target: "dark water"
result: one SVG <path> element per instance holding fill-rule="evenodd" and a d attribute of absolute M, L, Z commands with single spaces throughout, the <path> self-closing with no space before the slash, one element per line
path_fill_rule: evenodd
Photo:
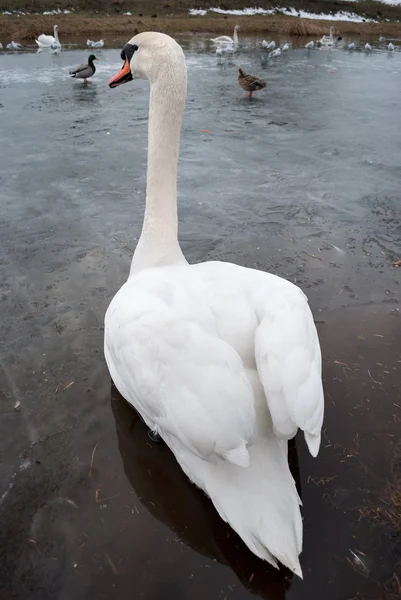
<path fill-rule="evenodd" d="M 108 302 L 127 277 L 131 254 L 139 234 L 144 203 L 148 90 L 143 81 L 110 91 L 106 80 L 121 66 L 117 50 L 100 51 L 97 75 L 88 87 L 68 79 L 68 69 L 86 59 L 87 51 L 0 56 L 0 229 L 2 280 L 1 302 L 0 507 L 0 597 L 19 599 L 201 599 L 242 600 L 250 598 L 305 600 L 313 597 L 334 600 L 396 598 L 401 540 L 390 524 L 389 490 L 397 477 L 400 423 L 401 320 L 399 314 L 399 271 L 392 262 L 401 258 L 400 193 L 401 186 L 399 96 L 401 89 L 401 54 L 377 51 L 372 54 L 295 50 L 273 63 L 251 45 L 220 66 L 200 41 L 187 40 L 189 89 L 180 160 L 180 239 L 190 261 L 223 259 L 275 272 L 299 284 L 310 298 L 322 344 L 327 409 L 322 450 L 315 461 L 307 454 L 302 439 L 292 451 L 292 463 L 304 503 L 305 544 L 302 559 L 304 582 L 255 559 L 217 515 L 206 498 L 186 481 L 166 447 L 151 444 L 139 419 L 111 387 L 102 352 L 103 318 Z M 236 83 L 238 65 L 267 79 L 270 87 L 250 102 Z"/>

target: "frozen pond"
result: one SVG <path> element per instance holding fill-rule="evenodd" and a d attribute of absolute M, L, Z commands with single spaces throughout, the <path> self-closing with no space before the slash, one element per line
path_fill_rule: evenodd
<path fill-rule="evenodd" d="M 272 600 L 335 600 L 396 598 L 397 583 L 394 578 L 401 551 L 400 534 L 394 531 L 393 485 L 399 474 L 401 319 L 399 313 L 400 271 L 392 263 L 401 258 L 401 123 L 400 118 L 401 52 L 308 51 L 298 47 L 273 62 L 249 39 L 235 57 L 220 64 L 203 39 L 182 39 L 187 54 L 189 85 L 181 148 L 179 192 L 180 239 L 189 261 L 222 259 L 275 272 L 299 284 L 309 297 L 322 343 L 327 412 L 321 454 L 312 460 L 300 439 L 291 457 L 304 504 L 303 582 L 256 560 L 218 516 L 207 499 L 187 482 L 166 447 L 152 445 L 140 420 L 112 388 L 103 358 L 103 317 L 109 301 L 128 275 L 130 260 L 140 229 L 144 205 L 148 86 L 138 81 L 110 91 L 107 81 L 121 65 L 118 49 L 99 51 L 98 71 L 89 86 L 70 79 L 67 71 L 87 59 L 87 50 L 68 50 L 57 55 L 43 53 L 0 53 L 0 232 L 2 265 L 0 416 L 0 597 L 22 600 L 119 599 L 244 600 L 256 597 Z M 268 88 L 249 100 L 236 83 L 239 67 L 268 80 Z"/>

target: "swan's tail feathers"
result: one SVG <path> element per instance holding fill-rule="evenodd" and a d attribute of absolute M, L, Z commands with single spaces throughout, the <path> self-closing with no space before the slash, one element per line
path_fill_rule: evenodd
<path fill-rule="evenodd" d="M 317 456 L 319 451 L 321 440 L 321 436 L 320 431 L 318 434 L 314 435 L 306 431 L 304 433 L 305 440 L 307 444 L 310 453 L 315 459 Z"/>
<path fill-rule="evenodd" d="M 302 578 L 299 556 L 302 550 L 302 521 L 297 490 L 287 462 L 287 455 L 283 448 L 283 443 L 271 433 L 266 437 L 259 437 L 249 449 L 249 467 L 232 465 L 226 460 L 210 463 L 190 453 L 179 451 L 175 453 L 184 471 L 191 479 L 209 495 L 219 514 L 237 533 L 248 547 L 255 555 L 277 567 L 278 561 Z"/>

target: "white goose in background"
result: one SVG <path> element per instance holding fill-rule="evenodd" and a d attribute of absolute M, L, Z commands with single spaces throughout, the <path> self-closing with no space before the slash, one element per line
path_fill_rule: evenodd
<path fill-rule="evenodd" d="M 56 25 L 54 25 L 54 36 L 42 34 L 38 37 L 35 41 L 40 48 L 49 48 L 56 49 L 61 47 L 59 40 L 58 33 L 59 27 Z"/>
<path fill-rule="evenodd" d="M 149 80 L 150 86 L 146 204 L 142 232 L 133 256 L 129 277 L 110 303 L 105 318 L 104 353 L 111 377 L 120 393 L 139 413 L 152 432 L 161 436 L 188 477 L 209 496 L 220 515 L 239 535 L 254 554 L 276 566 L 278 560 L 298 575 L 302 575 L 298 556 L 302 549 L 302 522 L 299 499 L 287 459 L 287 442 L 301 427 L 312 456 L 316 456 L 319 449 L 324 406 L 321 372 L 321 353 L 316 329 L 306 296 L 297 286 L 273 274 L 218 261 L 188 265 L 177 240 L 177 171 L 181 128 L 185 105 L 187 81 L 184 52 L 173 39 L 162 33 L 147 32 L 135 35 L 120 53 L 125 65 L 108 83 L 113 88 L 136 78 Z"/>
<path fill-rule="evenodd" d="M 334 40 L 333 36 L 334 32 L 334 26 L 331 26 L 329 32 L 329 36 L 323 35 L 323 37 L 317 43 L 321 46 L 325 46 L 329 47 L 334 45 Z"/>
<path fill-rule="evenodd" d="M 238 32 L 240 30 L 240 26 L 239 25 L 235 25 L 233 34 L 233 38 L 232 38 L 228 36 L 220 36 L 216 38 L 212 39 L 209 40 L 212 42 L 218 45 L 237 44 L 239 43 Z"/>

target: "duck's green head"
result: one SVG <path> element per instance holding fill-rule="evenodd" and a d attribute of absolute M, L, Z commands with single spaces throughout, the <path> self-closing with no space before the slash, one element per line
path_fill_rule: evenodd
<path fill-rule="evenodd" d="M 99 60 L 95 55 L 91 54 L 88 59 L 88 63 L 92 63 L 95 60 Z"/>

